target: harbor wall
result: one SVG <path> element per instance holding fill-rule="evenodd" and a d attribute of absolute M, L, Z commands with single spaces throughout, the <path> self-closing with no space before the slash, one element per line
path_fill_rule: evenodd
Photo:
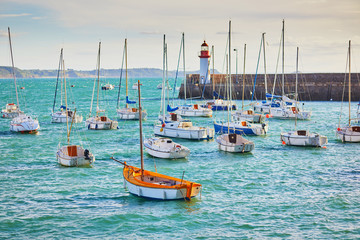
<path fill-rule="evenodd" d="M 305 74 L 298 74 L 298 90 L 299 100 L 304 101 L 341 101 L 344 92 L 344 100 L 348 100 L 348 74 L 340 73 L 307 73 Z M 187 98 L 195 98 L 213 99 L 213 88 L 219 94 L 224 97 L 228 96 L 226 78 L 226 74 L 211 74 L 211 84 L 200 84 L 199 79 L 199 74 L 187 74 Z M 253 91 L 255 78 L 255 74 L 246 74 L 244 82 L 244 99 L 250 100 L 252 96 L 252 92 L 254 92 L 253 100 L 261 100 L 265 99 L 265 80 L 264 75 L 257 75 L 256 80 L 255 91 Z M 243 84 L 243 75 L 232 75 L 232 99 L 242 99 Z M 351 101 L 360 101 L 360 86 L 359 73 L 351 73 Z M 285 74 L 284 81 L 284 87 L 285 93 L 293 97 L 295 92 L 295 88 L 296 74 Z M 281 95 L 282 89 L 282 75 L 277 73 L 274 94 Z M 274 84 L 275 74 L 266 74 L 268 93 L 272 93 Z M 184 98 L 184 84 L 182 84 L 179 93 L 179 98 Z"/>

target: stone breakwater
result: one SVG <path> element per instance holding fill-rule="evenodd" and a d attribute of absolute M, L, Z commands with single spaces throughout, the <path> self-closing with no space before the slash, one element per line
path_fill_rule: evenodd
<path fill-rule="evenodd" d="M 348 74 L 340 73 L 307 73 L 298 75 L 298 89 L 299 99 L 303 101 L 341 101 L 344 91 L 344 99 L 348 100 Z M 187 98 L 198 98 L 213 99 L 213 89 L 222 96 L 227 96 L 226 88 L 226 75 L 222 74 L 211 74 L 211 84 L 199 84 L 199 74 L 187 74 Z M 249 100 L 252 96 L 252 92 L 254 92 L 254 99 L 260 100 L 265 99 L 265 86 L 264 75 L 258 75 L 256 78 L 255 92 L 253 89 L 255 78 L 255 74 L 247 74 L 245 77 L 244 99 Z M 243 83 L 243 75 L 232 75 L 232 99 L 242 99 Z M 351 73 L 351 84 L 352 88 L 351 99 L 353 101 L 360 101 L 360 73 Z M 285 82 L 284 86 L 285 94 L 295 94 L 295 74 L 285 74 Z M 277 74 L 276 79 L 274 94 L 281 95 L 282 85 L 282 78 L 281 74 Z M 275 74 L 268 74 L 266 78 L 267 80 L 267 88 L 269 93 L 272 93 L 274 84 Z M 184 98 L 184 84 L 182 84 L 179 93 L 179 98 Z M 345 85 L 345 92 L 344 89 L 344 83 Z"/>

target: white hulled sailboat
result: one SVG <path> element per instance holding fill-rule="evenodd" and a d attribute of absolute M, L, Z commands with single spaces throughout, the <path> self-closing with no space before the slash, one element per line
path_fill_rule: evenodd
<path fill-rule="evenodd" d="M 351 119 L 351 41 L 349 41 L 348 53 L 349 65 L 348 95 L 349 95 L 349 114 L 348 125 L 342 127 L 338 126 L 336 133 L 337 138 L 343 142 L 360 142 L 360 114 L 358 111 L 357 114 L 357 118 L 355 119 Z"/>
<path fill-rule="evenodd" d="M 75 115 L 73 111 L 69 109 L 66 110 L 64 105 L 63 107 L 62 99 L 63 101 L 63 93 L 62 95 L 63 87 L 63 80 L 65 79 L 60 79 L 61 82 L 60 87 L 61 91 L 60 92 L 60 102 L 61 100 L 60 107 L 60 111 L 55 112 L 55 107 L 56 103 L 58 86 L 59 78 L 59 74 L 61 70 L 60 67 L 62 63 L 63 59 L 63 49 L 61 49 L 57 79 L 55 91 L 54 102 L 52 111 L 51 116 L 52 120 L 50 121 L 53 123 L 65 123 L 67 122 L 66 118 L 69 117 L 69 122 L 79 123 L 83 121 L 83 117 L 80 115 Z"/>
<path fill-rule="evenodd" d="M 95 160 L 95 158 L 92 153 L 88 150 L 79 145 L 70 145 L 70 137 L 72 126 L 74 122 L 76 115 L 76 109 L 75 109 L 70 127 L 69 126 L 69 121 L 70 117 L 69 117 L 67 105 L 66 86 L 66 81 L 64 61 L 62 60 L 61 67 L 62 65 L 62 71 L 64 83 L 65 99 L 65 108 L 67 140 L 67 145 L 61 146 L 59 142 L 59 147 L 56 155 L 58 163 L 64 166 L 70 167 L 83 166 L 88 166 L 92 164 Z"/>
<path fill-rule="evenodd" d="M 128 95 L 128 83 L 127 64 L 127 39 L 125 39 L 124 50 L 125 61 L 126 71 L 125 69 L 126 75 L 126 104 L 125 108 L 119 109 L 119 106 L 117 110 L 117 115 L 119 119 L 124 120 L 138 120 L 140 115 L 139 113 L 139 109 L 135 107 L 130 108 L 129 105 L 130 104 L 136 104 L 136 101 L 130 101 Z M 146 110 L 143 110 L 142 116 L 144 120 L 145 119 L 147 115 Z M 136 87 L 137 90 L 137 84 L 134 84 Z M 118 106 L 119 104 L 119 98 L 118 100 Z M 120 92 L 120 87 L 119 89 L 119 94 Z"/>
<path fill-rule="evenodd" d="M 296 116 L 295 119 L 295 130 L 293 131 L 288 132 L 284 133 L 281 133 L 281 139 L 282 143 L 287 145 L 294 146 L 300 146 L 317 147 L 321 147 L 326 144 L 328 143 L 327 137 L 321 135 L 317 133 L 312 133 L 306 130 L 296 130 L 297 120 Z M 297 94 L 298 72 L 298 56 L 299 48 L 297 48 L 296 69 L 295 98 L 295 108 L 297 108 L 297 98 L 298 94 Z"/>
<path fill-rule="evenodd" d="M 92 98 L 89 117 L 86 121 L 86 125 L 88 129 L 93 130 L 104 130 L 117 129 L 118 125 L 118 121 L 112 120 L 106 116 L 104 115 L 100 115 L 101 112 L 105 112 L 105 110 L 101 110 L 99 107 L 99 100 L 100 80 L 100 58 L 101 42 L 99 42 L 98 56 L 97 59 L 97 79 L 94 80 L 94 85 Z M 93 99 L 95 88 L 95 83 L 97 83 L 97 100 L 96 111 L 96 115 L 92 117 L 91 114 L 93 103 Z"/>
<path fill-rule="evenodd" d="M 16 95 L 17 105 L 14 104 L 9 106 L 15 107 L 5 114 L 10 118 L 12 117 L 12 120 L 10 124 L 10 131 L 24 133 L 35 133 L 41 128 L 37 119 L 33 119 L 32 117 L 25 114 L 20 110 L 16 81 L 15 69 L 14 64 L 12 48 L 11 37 L 10 32 L 10 28 L 8 28 L 8 33 L 10 49 L 12 65 L 12 72 L 14 80 Z"/>

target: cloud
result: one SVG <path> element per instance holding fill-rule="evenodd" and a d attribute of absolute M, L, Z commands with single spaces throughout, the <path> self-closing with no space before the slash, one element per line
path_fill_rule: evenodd
<path fill-rule="evenodd" d="M 32 17 L 33 20 L 39 20 L 46 19 L 48 17 Z"/>
<path fill-rule="evenodd" d="M 18 14 L 0 14 L 0 18 L 4 18 L 19 17 L 29 16 L 32 14 L 26 13 L 22 13 Z"/>

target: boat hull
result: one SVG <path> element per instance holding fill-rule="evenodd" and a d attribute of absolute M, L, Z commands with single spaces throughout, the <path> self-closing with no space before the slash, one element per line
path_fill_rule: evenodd
<path fill-rule="evenodd" d="M 174 142 L 173 143 L 171 139 L 163 138 L 152 138 L 144 140 L 144 145 L 146 152 L 150 155 L 158 158 L 173 159 L 185 158 L 186 157 L 190 154 L 190 150 L 189 149 Z M 167 144 L 166 145 L 166 141 L 170 141 L 172 143 Z"/>
<path fill-rule="evenodd" d="M 125 120 L 139 120 L 140 116 L 139 111 L 134 111 L 136 112 L 131 111 L 131 109 L 128 109 L 124 108 L 126 109 L 121 109 L 117 110 L 117 115 L 118 119 Z M 142 111 L 142 119 L 145 119 L 147 117 L 147 113 L 146 111 Z"/>
<path fill-rule="evenodd" d="M 139 180 L 141 171 L 139 168 L 124 166 L 123 172 L 124 180 L 124 185 L 128 190 L 132 194 L 140 197 L 161 200 L 169 200 L 190 199 L 200 193 L 201 185 L 197 183 L 193 183 L 188 181 L 175 178 L 144 170 L 144 177 L 145 181 Z M 166 183 L 173 181 L 175 185 L 170 186 Z M 162 182 L 156 181 L 158 178 L 162 178 L 164 180 Z M 151 181 L 152 178 L 155 181 Z"/>
<path fill-rule="evenodd" d="M 213 138 L 214 136 L 214 130 L 209 128 L 200 128 L 200 127 L 193 129 L 179 128 L 175 128 L 163 127 L 160 125 L 156 125 L 154 128 L 154 134 L 159 136 L 176 138 L 180 138 L 198 140 L 208 140 Z"/>
<path fill-rule="evenodd" d="M 89 118 L 91 119 L 86 120 L 85 124 L 86 126 L 89 130 L 108 130 L 117 129 L 118 125 L 118 122 L 116 121 L 111 120 L 107 119 L 106 121 L 97 120 L 93 118 Z"/>
<path fill-rule="evenodd" d="M 84 156 L 84 151 L 86 151 L 86 148 L 85 150 L 80 146 L 76 146 L 77 150 L 76 152 L 77 152 L 76 156 L 69 156 L 69 153 L 66 148 L 70 146 L 62 146 L 57 152 L 57 160 L 60 165 L 68 167 L 88 166 L 90 166 L 95 160 L 95 158 L 90 152 L 88 156 Z"/>
<path fill-rule="evenodd" d="M 225 139 L 223 135 L 219 136 L 218 136 L 216 140 L 218 144 L 219 150 L 229 152 L 238 153 L 242 153 L 251 152 L 254 148 L 254 143 L 250 141 L 248 141 L 238 144 L 231 143 Z M 225 135 L 227 135 L 226 133 Z"/>
<path fill-rule="evenodd" d="M 51 115 L 52 119 L 51 122 L 54 123 L 66 123 L 66 112 L 57 112 L 52 114 Z M 68 117 L 68 122 L 81 123 L 83 121 L 83 117 L 79 115 L 76 115 L 73 121 L 73 117 Z"/>
<path fill-rule="evenodd" d="M 351 142 L 356 143 L 360 142 L 360 132 L 351 130 L 354 128 L 360 128 L 360 126 L 356 126 L 354 127 L 345 127 L 337 130 L 336 133 L 337 139 L 342 141 L 343 142 Z"/>
<path fill-rule="evenodd" d="M 287 133 L 282 133 L 280 139 L 281 137 L 281 141 L 287 145 L 291 146 L 295 146 L 314 147 L 321 147 L 328 143 L 327 137 L 315 133 L 304 136 L 294 134 L 294 132 L 291 132 Z"/>
<path fill-rule="evenodd" d="M 10 131 L 14 132 L 27 133 L 36 133 L 40 128 L 40 126 L 38 120 L 35 120 L 25 115 L 20 115 L 20 116 L 13 119 L 10 124 Z"/>
<path fill-rule="evenodd" d="M 268 126 L 264 123 L 260 125 L 248 124 L 246 125 L 248 126 L 243 126 L 240 124 L 235 123 L 231 122 L 230 124 L 226 123 L 216 123 L 215 121 L 214 125 L 215 133 L 221 134 L 230 133 L 234 133 L 242 135 L 264 135 L 266 134 L 268 130 Z"/>

